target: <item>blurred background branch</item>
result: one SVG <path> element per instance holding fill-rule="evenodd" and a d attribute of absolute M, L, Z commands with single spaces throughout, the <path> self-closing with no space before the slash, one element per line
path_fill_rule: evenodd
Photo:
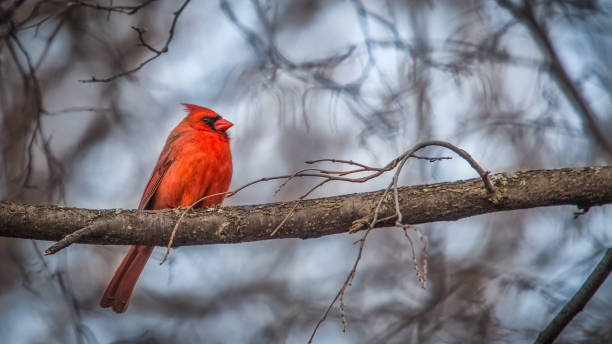
<path fill-rule="evenodd" d="M 552 343 L 566 327 L 569 323 L 577 314 L 583 310 L 585 306 L 609 276 L 612 269 L 612 248 L 608 248 L 601 260 L 575 295 L 561 310 L 549 324 L 538 336 L 535 343 Z"/>
<path fill-rule="evenodd" d="M 609 139 L 610 136 L 601 130 L 596 116 L 586 100 L 580 93 L 571 79 L 558 54 L 552 42 L 546 24 L 542 21 L 545 20 L 536 18 L 533 0 L 523 0 L 522 6 L 518 6 L 509 0 L 498 0 L 499 5 L 510 11 L 517 20 L 523 22 L 530 31 L 533 37 L 538 43 L 544 55 L 549 62 L 549 71 L 554 79 L 562 90 L 566 93 L 566 96 L 574 106 L 576 110 L 583 118 L 588 129 L 597 143 L 608 157 L 608 159 L 612 158 L 612 143 Z M 595 1 L 586 1 L 582 6 L 581 10 L 594 13 L 600 9 Z"/>

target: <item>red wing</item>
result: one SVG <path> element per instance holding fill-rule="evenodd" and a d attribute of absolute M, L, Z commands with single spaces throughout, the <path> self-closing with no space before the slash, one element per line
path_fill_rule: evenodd
<path fill-rule="evenodd" d="M 143 194 L 138 209 L 151 209 L 149 204 L 153 198 L 162 180 L 164 175 L 168 168 L 172 163 L 168 157 L 164 157 L 166 161 L 159 161 L 157 166 L 152 174 Z"/>
<path fill-rule="evenodd" d="M 172 143 L 177 139 L 184 135 L 182 132 L 176 133 L 173 132 L 168 139 L 151 176 L 144 191 L 139 205 L 139 209 L 151 209 L 151 203 L 166 172 L 170 166 L 174 162 L 174 158 L 177 154 L 176 153 L 177 147 Z"/>

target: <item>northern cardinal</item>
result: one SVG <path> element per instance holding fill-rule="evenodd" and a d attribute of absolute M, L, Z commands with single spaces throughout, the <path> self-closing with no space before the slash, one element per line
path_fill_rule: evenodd
<path fill-rule="evenodd" d="M 169 135 L 140 201 L 139 209 L 160 209 L 190 206 L 205 196 L 226 192 L 229 188 L 232 175 L 232 162 L 228 135 L 225 131 L 234 125 L 210 109 L 190 104 L 183 104 L 188 114 Z M 125 312 L 135 284 L 153 250 L 154 246 L 132 246 L 117 269 L 102 297 L 100 303 L 101 307 L 110 307 L 117 313 Z M 219 204 L 223 201 L 225 194 L 220 194 L 203 200 L 197 205 L 203 208 Z"/>

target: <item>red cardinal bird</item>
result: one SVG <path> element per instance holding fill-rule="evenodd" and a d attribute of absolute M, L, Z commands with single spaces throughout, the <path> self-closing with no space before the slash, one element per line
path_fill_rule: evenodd
<path fill-rule="evenodd" d="M 170 134 L 161 153 L 157 163 L 143 194 L 138 209 L 160 209 L 190 206 L 204 196 L 227 192 L 230 184 L 232 175 L 232 164 L 229 139 L 225 131 L 234 125 L 210 109 L 190 104 L 184 104 L 188 114 Z M 123 313 L 127 308 L 129 300 L 137 280 L 153 250 L 154 246 L 132 246 L 118 268 L 100 300 L 101 307 L 111 307 L 116 313 Z M 221 203 L 226 195 L 222 194 L 205 199 L 198 205 L 204 208 Z"/>

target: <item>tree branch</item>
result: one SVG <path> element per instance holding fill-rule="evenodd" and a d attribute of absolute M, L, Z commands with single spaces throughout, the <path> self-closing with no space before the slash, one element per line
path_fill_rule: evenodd
<path fill-rule="evenodd" d="M 490 177 L 499 194 L 493 201 L 489 198 L 480 178 L 462 181 L 398 188 L 400 210 L 405 224 L 415 224 L 439 221 L 449 221 L 492 212 L 548 206 L 573 204 L 585 208 L 612 202 L 612 166 L 501 173 Z M 166 246 L 171 232 L 182 211 L 181 209 L 150 211 L 124 210 L 120 209 L 94 210 L 42 205 L 24 205 L 0 202 L 0 236 L 41 240 L 57 241 L 84 228 L 95 227 L 90 236 L 77 233 L 79 239 L 75 242 L 93 244 L 129 244 Z M 184 216 L 174 242 L 174 246 L 246 242 L 270 239 L 270 234 L 294 207 L 294 201 L 260 205 L 236 206 L 191 211 Z M 383 191 L 372 192 L 317 199 L 303 200 L 286 221 L 284 228 L 275 238 L 300 238 L 305 239 L 346 232 L 356 223 L 370 222 Z M 396 222 L 394 197 L 390 193 L 380 207 L 379 218 L 388 220 L 376 223 L 375 227 L 393 226 Z"/>
<path fill-rule="evenodd" d="M 604 256 L 596 267 L 575 295 L 559 312 L 544 330 L 540 333 L 535 342 L 536 344 L 545 343 L 552 343 L 575 316 L 584 309 L 586 305 L 599 288 L 606 280 L 612 270 L 612 248 L 608 248 Z"/>

